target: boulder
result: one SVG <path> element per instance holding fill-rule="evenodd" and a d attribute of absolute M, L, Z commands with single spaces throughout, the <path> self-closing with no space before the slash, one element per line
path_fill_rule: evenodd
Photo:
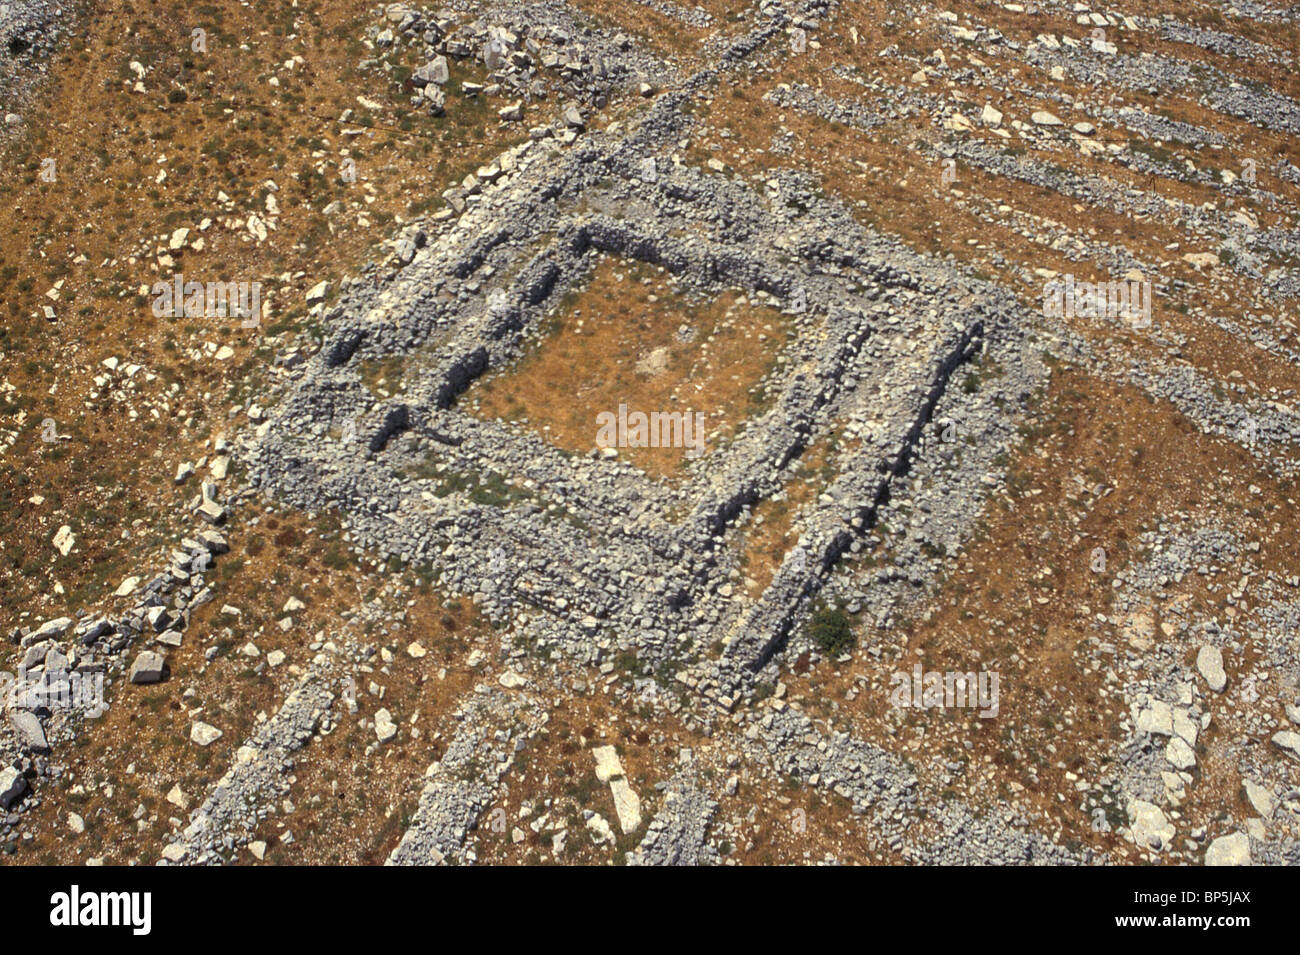
<path fill-rule="evenodd" d="M 445 94 L 440 88 L 434 87 L 429 87 L 425 89 L 424 97 L 424 101 L 427 105 L 429 115 L 434 116 L 440 116 L 444 114 L 446 101 Z"/>
<path fill-rule="evenodd" d="M 375 713 L 374 727 L 378 741 L 385 744 L 396 736 L 398 729 L 388 709 L 381 708 Z"/>
<path fill-rule="evenodd" d="M 229 547 L 225 537 L 218 531 L 209 529 L 205 529 L 198 534 L 199 541 L 213 554 L 223 554 L 229 551 Z"/>
<path fill-rule="evenodd" d="M 103 618 L 96 618 L 83 625 L 80 629 L 80 640 L 83 645 L 89 646 L 102 637 L 112 634 L 115 628 L 111 622 Z"/>
<path fill-rule="evenodd" d="M 12 767 L 6 767 L 0 770 L 0 807 L 8 809 L 24 795 L 28 789 L 27 781 L 18 770 Z"/>
<path fill-rule="evenodd" d="M 1134 713 L 1134 721 L 1138 732 L 1154 735 L 1172 736 L 1173 732 L 1173 718 L 1171 705 L 1159 700 L 1152 700 L 1148 706 Z"/>
<path fill-rule="evenodd" d="M 642 821 L 640 800 L 636 793 L 632 790 L 625 778 L 620 777 L 611 781 L 610 786 L 620 826 L 625 835 L 638 829 Z"/>
<path fill-rule="evenodd" d="M 1199 672 L 1211 689 L 1216 692 L 1222 692 L 1226 685 L 1227 679 L 1224 668 L 1222 654 L 1219 648 L 1208 644 L 1202 646 L 1198 652 L 1196 660 L 1196 665 Z"/>
<path fill-rule="evenodd" d="M 1259 784 L 1249 779 L 1244 779 L 1243 786 L 1248 800 L 1252 806 L 1262 818 L 1267 819 L 1271 816 L 1275 806 L 1274 799 L 1271 791 L 1267 786 Z"/>
<path fill-rule="evenodd" d="M 1159 850 L 1169 846 L 1175 835 L 1175 830 L 1160 808 L 1148 802 L 1134 799 L 1128 803 L 1127 810 L 1130 822 L 1130 831 L 1133 841 L 1141 847 Z"/>
<path fill-rule="evenodd" d="M 1300 759 L 1300 733 L 1292 731 L 1280 731 L 1272 736 L 1271 740 L 1274 745 L 1287 752 L 1295 758 Z"/>
<path fill-rule="evenodd" d="M 196 721 L 191 725 L 190 739 L 197 745 L 205 747 L 219 739 L 224 734 L 220 729 L 201 721 Z"/>
<path fill-rule="evenodd" d="M 21 710 L 10 713 L 10 719 L 21 747 L 31 752 L 43 754 L 49 752 L 50 748 L 40 720 L 35 714 Z"/>
<path fill-rule="evenodd" d="M 1211 842 L 1207 849 L 1204 862 L 1205 866 L 1247 866 L 1252 864 L 1249 838 L 1247 834 L 1239 832 L 1231 835 L 1219 837 Z"/>
<path fill-rule="evenodd" d="M 329 282 L 322 280 L 306 292 L 306 305 L 311 306 L 323 302 L 328 294 L 329 290 Z"/>
<path fill-rule="evenodd" d="M 614 745 L 593 747 L 592 754 L 596 764 L 596 776 L 603 783 L 608 783 L 614 778 L 624 776 L 624 771 Z"/>
<path fill-rule="evenodd" d="M 214 501 L 208 499 L 204 499 L 197 509 L 197 513 L 205 520 L 214 525 L 220 524 L 225 519 L 226 513 L 224 507 Z"/>
<path fill-rule="evenodd" d="M 508 689 L 516 689 L 527 685 L 527 679 L 513 670 L 508 670 L 502 674 L 498 679 L 498 683 L 502 686 Z"/>
<path fill-rule="evenodd" d="M 55 534 L 52 540 L 52 544 L 59 553 L 64 556 L 68 555 L 75 544 L 75 536 L 69 525 L 62 525 Z"/>
<path fill-rule="evenodd" d="M 60 617 L 45 622 L 26 639 L 30 642 L 60 637 L 72 627 L 73 619 L 66 617 Z"/>
<path fill-rule="evenodd" d="M 445 56 L 439 56 L 433 60 L 415 70 L 411 77 L 413 86 L 423 88 L 431 84 L 439 86 L 445 85 L 449 80 L 448 62 Z"/>
<path fill-rule="evenodd" d="M 131 576 L 122 581 L 122 582 L 114 593 L 114 596 L 122 597 L 128 596 L 134 592 L 140 583 L 141 578 L 137 576 Z"/>
<path fill-rule="evenodd" d="M 1166 749 L 1166 759 L 1176 770 L 1191 770 L 1196 764 L 1196 757 L 1194 751 L 1182 737 L 1175 736 L 1170 741 Z"/>
<path fill-rule="evenodd" d="M 148 684 L 160 682 L 163 678 L 165 666 L 165 657 L 160 653 L 153 651 L 144 651 L 137 656 L 129 671 L 129 681 L 134 684 Z"/>

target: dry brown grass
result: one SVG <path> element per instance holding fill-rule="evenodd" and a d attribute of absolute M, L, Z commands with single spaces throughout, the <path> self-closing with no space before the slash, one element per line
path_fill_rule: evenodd
<path fill-rule="evenodd" d="M 287 796 L 296 811 L 269 815 L 256 834 L 272 846 L 267 862 L 370 864 L 383 861 L 398 835 L 385 829 L 393 808 L 418 798 L 419 781 L 449 729 L 447 716 L 477 678 L 462 661 L 490 630 L 467 601 L 445 602 L 413 569 L 388 579 L 362 573 L 339 554 L 337 526 L 326 516 L 313 522 L 293 513 L 260 516 L 258 524 L 231 528 L 233 553 L 216 558 L 210 577 L 217 581 L 221 597 L 196 611 L 181 647 L 168 651 L 169 678 L 161 684 L 140 686 L 118 681 L 109 689 L 110 708 L 59 755 L 68 764 L 59 781 L 59 798 L 47 799 L 30 817 L 39 838 L 19 857 L 72 864 L 99 855 L 109 864 L 152 863 L 174 830 L 168 819 L 186 820 L 233 761 L 235 751 L 278 707 L 314 654 L 307 645 L 318 631 L 339 642 L 340 615 L 373 598 L 393 580 L 403 588 L 406 620 L 390 634 L 350 631 L 348 639 L 388 649 L 393 660 L 372 657 L 373 672 L 356 672 L 360 713 L 351 716 L 336 703 L 337 729 L 313 741 Z M 403 727 L 398 738 L 368 756 L 364 749 L 375 742 L 374 728 L 359 724 L 383 705 Z M 216 725 L 225 735 L 205 749 L 189 741 L 189 728 L 195 718 Z M 278 626 L 290 595 L 305 601 L 288 632 Z M 84 815 L 87 832 L 73 839 L 63 818 L 69 809 Z M 186 811 L 165 800 L 174 784 L 191 800 Z M 278 649 L 287 657 L 277 669 L 265 665 L 266 655 Z M 405 651 L 412 641 L 421 643 L 428 655 L 416 660 Z M 295 843 L 279 846 L 278 835 L 284 827 L 295 833 Z M 143 804 L 147 826 L 141 831 L 133 814 Z M 251 641 L 262 653 L 250 659 L 240 651 Z M 372 680 L 385 689 L 382 701 L 367 691 Z M 417 714 L 421 739 L 412 739 L 410 718 Z M 245 852 L 231 861 L 253 863 L 255 857 Z M 227 604 L 242 611 L 238 616 L 221 612 Z M 205 652 L 214 645 L 219 653 L 209 663 Z"/>
<path fill-rule="evenodd" d="M 925 128 L 886 129 L 868 133 L 827 123 L 760 99 L 767 87 L 756 83 L 716 98 L 705 117 L 711 130 L 731 129 L 731 138 L 703 134 L 691 145 L 695 161 L 717 156 L 756 180 L 789 159 L 763 150 L 782 127 L 793 132 L 801 162 L 820 176 L 866 225 L 898 237 L 915 249 L 954 257 L 1020 295 L 1026 307 L 1041 308 L 1041 282 L 1025 283 L 1025 272 L 1041 267 L 1091 280 L 1108 279 L 1092 262 L 1078 261 L 1003 224 L 988 221 L 983 205 L 963 206 L 961 197 L 975 197 L 1079 229 L 1100 240 L 1123 245 L 1144 261 L 1162 263 L 1160 281 L 1182 278 L 1187 286 L 1173 294 L 1155 296 L 1152 321 L 1187 336 L 1182 357 L 1212 377 L 1227 381 L 1236 371 L 1258 389 L 1295 387 L 1294 371 L 1284 360 L 1264 353 L 1217 327 L 1190 317 L 1189 310 L 1197 306 L 1225 314 L 1254 295 L 1253 282 L 1223 268 L 1215 268 L 1212 282 L 1179 257 L 1191 248 L 1184 233 L 1172 226 L 1137 220 L 1084 204 L 1056 192 L 960 165 L 958 182 L 952 192 L 939 188 L 938 166 L 906 143 L 934 132 Z M 1094 173 L 1150 189 L 1153 184 L 1121 168 L 1077 153 L 1050 152 L 1038 157 L 1077 172 Z M 1119 337 L 1134 355 L 1157 353 L 1152 337 L 1084 319 L 1073 322 L 1076 331 L 1099 342 Z M 1206 190 L 1170 180 L 1157 180 L 1155 191 L 1195 204 L 1207 200 Z M 860 97 L 864 91 L 837 79 L 825 82 L 827 94 Z M 1181 240 L 1183 249 L 1171 253 L 1165 246 Z M 810 73 L 804 80 L 818 86 L 819 80 Z"/>
<path fill-rule="evenodd" d="M 0 502 L 6 530 L 0 556 L 0 609 L 29 608 L 40 620 L 87 605 L 123 577 L 149 544 L 161 544 L 184 527 L 169 522 L 172 505 L 193 489 L 173 493 L 168 482 L 178 460 L 201 457 L 203 439 L 226 430 L 229 406 L 260 394 L 273 354 L 297 331 L 318 331 L 301 298 L 314 282 L 354 273 L 377 243 L 412 218 L 437 207 L 439 192 L 522 134 L 497 122 L 488 100 L 458 96 L 457 82 L 479 77 L 455 62 L 446 117 L 435 119 L 411 110 L 395 73 L 361 70 L 365 11 L 323 2 L 267 6 L 220 0 L 194 8 L 107 2 L 90 13 L 78 36 L 51 58 L 49 83 L 33 106 L 25 132 L 4 145 L 0 200 L 10 211 L 0 243 L 0 376 L 17 390 L 0 401 L 0 429 L 18 431 L 17 443 L 0 458 Z M 260 330 L 241 329 L 238 321 L 156 318 L 140 289 L 177 270 L 189 277 L 260 281 L 272 311 Z M 144 366 L 127 401 L 120 401 L 119 382 L 101 388 L 93 380 L 108 355 Z M 255 212 L 267 219 L 266 197 L 274 197 L 281 211 L 265 242 L 255 243 L 232 224 Z M 173 267 L 157 264 L 173 229 L 187 226 L 204 247 L 172 250 Z M 77 533 L 78 550 L 65 559 L 55 556 L 48 539 L 65 522 Z M 231 346 L 235 354 L 223 362 L 191 354 L 206 343 Z M 48 416 L 71 441 L 43 445 L 40 422 Z M 208 31 L 208 53 L 190 51 L 190 30 L 197 22 Z M 143 92 L 131 92 L 132 60 L 147 66 Z M 356 161 L 357 182 L 342 182 L 339 165 L 346 155 Z M 54 183 L 39 178 L 44 157 L 56 159 Z M 58 313 L 52 324 L 38 313 L 45 303 Z M 124 539 L 122 531 L 141 518 L 146 526 Z M 359 94 L 383 107 L 372 111 L 356 101 Z M 26 504 L 34 492 L 46 499 L 40 506 Z M 353 112 L 348 125 L 335 121 L 346 109 Z M 57 301 L 45 292 L 61 280 Z"/>
<path fill-rule="evenodd" d="M 798 539 L 800 529 L 796 523 L 800 510 L 834 479 L 834 464 L 832 455 L 841 453 L 845 449 L 823 437 L 804 450 L 796 466 L 795 475 L 784 486 L 780 495 L 766 498 L 754 507 L 753 516 L 738 543 L 747 594 L 756 596 L 766 589 L 786 555 Z"/>
<path fill-rule="evenodd" d="M 598 264 L 587 287 L 556 310 L 543 337 L 516 365 L 476 382 L 461 399 L 485 417 L 524 421 L 555 445 L 580 454 L 596 448 L 598 413 L 617 413 L 621 403 L 631 412 L 704 412 L 708 439 L 706 453 L 732 434 L 737 425 L 761 406 L 754 389 L 773 364 L 786 339 L 786 323 L 778 309 L 753 302 L 733 291 L 705 303 L 681 295 L 661 272 L 639 263 L 608 259 Z M 650 473 L 662 476 L 675 474 L 687 460 L 685 448 L 626 448 L 618 453 Z M 688 342 L 678 332 L 685 326 L 694 334 Z"/>
<path fill-rule="evenodd" d="M 494 637 L 467 601 L 443 602 L 436 593 L 416 595 L 404 625 L 391 635 L 374 634 L 373 643 L 391 653 L 391 663 L 382 654 L 373 659 L 374 673 L 356 673 L 359 713 L 350 715 L 344 706 L 335 706 L 338 725 L 329 735 L 312 740 L 310 758 L 301 759 L 289 796 L 297 810 L 290 819 L 271 816 L 260 825 L 257 836 L 273 847 L 266 857 L 267 864 L 382 864 L 395 847 L 415 812 L 427 767 L 442 756 L 459 723 L 452 715 L 481 676 L 463 664 L 471 647 L 488 647 Z M 387 744 L 377 745 L 372 720 L 378 707 L 387 708 L 400 727 L 399 735 Z M 417 641 L 428 653 L 416 660 L 405 649 Z M 278 835 L 283 827 L 293 832 L 294 842 L 280 845 Z M 371 680 L 384 689 L 382 699 L 368 692 Z M 253 863 L 255 858 L 245 851 L 238 861 Z"/>
<path fill-rule="evenodd" d="M 182 505 L 195 493 L 195 478 L 177 490 L 170 481 L 177 462 L 213 454 L 204 440 L 240 425 L 226 416 L 232 404 L 262 395 L 270 358 L 298 331 L 318 331 L 302 303 L 303 291 L 324 277 L 335 287 L 405 221 L 436 208 L 440 191 L 517 139 L 521 131 L 497 123 L 490 100 L 461 98 L 458 81 L 481 78 L 456 62 L 444 119 L 411 112 L 400 74 L 361 69 L 365 11 L 323 2 L 261 6 L 220 0 L 194 8 L 109 2 L 88 13 L 77 37 L 53 55 L 48 76 L 22 134 L 5 142 L 0 198 L 10 210 L 0 242 L 1 376 L 17 390 L 0 402 L 0 429 L 16 429 L 19 441 L 0 458 L 0 614 L 8 625 L 34 622 L 102 603 L 125 576 L 155 568 L 160 554 L 194 528 Z M 77 863 L 99 854 L 111 862 L 154 862 L 171 818 L 188 815 L 163 799 L 175 783 L 195 802 L 227 767 L 260 713 L 273 714 L 296 666 L 306 664 L 311 635 L 366 598 L 375 581 L 358 570 L 328 516 L 264 516 L 257 526 L 242 509 L 229 530 L 232 552 L 215 561 L 218 598 L 195 614 L 181 648 L 168 653 L 172 678 L 156 687 L 112 686 L 112 708 L 63 751 L 65 798 L 49 798 L 32 814 L 39 836 L 18 858 Z M 260 281 L 273 310 L 257 331 L 206 320 L 156 318 L 138 289 L 172 273 Z M 264 243 L 250 242 L 233 223 L 256 211 L 266 219 L 268 195 L 281 210 Z M 261 673 L 237 651 L 250 639 L 263 651 L 285 650 L 287 663 Z M 204 244 L 171 251 L 174 267 L 157 264 L 171 231 L 184 225 Z M 192 717 L 216 724 L 226 735 L 205 750 L 187 740 Z M 127 392 L 120 372 L 98 385 L 108 355 L 144 366 Z M 64 522 L 74 528 L 78 546 L 65 558 L 54 553 L 49 537 Z M 287 634 L 275 625 L 290 594 L 310 605 Z M 74 841 L 63 816 L 71 808 L 85 815 L 88 831 Z M 208 54 L 190 51 L 190 30 L 196 24 L 208 31 Z M 45 416 L 70 440 L 50 445 L 39 440 Z M 207 342 L 235 350 L 225 362 L 193 353 Z M 143 92 L 130 91 L 132 60 L 147 66 Z M 339 163 L 346 156 L 356 160 L 357 182 L 342 182 Z M 44 157 L 56 159 L 55 182 L 38 176 Z M 144 804 L 147 829 L 139 833 L 132 812 Z M 204 668 L 204 650 L 215 642 L 221 653 Z M 244 610 L 237 619 L 219 614 L 225 602 Z M 46 302 L 58 313 L 52 324 L 37 314 Z M 57 301 L 44 293 L 61 280 Z"/>
<path fill-rule="evenodd" d="M 680 721 L 662 710 L 614 705 L 600 693 L 568 698 L 551 710 L 546 727 L 515 760 L 497 801 L 483 813 L 473 844 L 483 864 L 619 864 L 622 852 L 635 847 L 662 801 L 653 784 L 672 776 L 682 748 L 697 748 L 708 741 L 684 728 Z M 642 827 L 637 833 L 622 834 L 609 786 L 596 778 L 592 748 L 602 745 L 615 745 L 628 783 L 641 800 Z M 582 814 L 587 809 L 604 816 L 616 838 L 616 844 L 594 844 Z M 567 829 L 566 847 L 558 859 L 553 852 L 552 837 L 558 829 Z M 504 832 L 490 823 L 498 809 L 504 809 L 508 821 Z M 545 814 L 547 823 L 536 831 L 529 825 Z M 519 811 L 527 803 L 533 809 L 523 820 Z M 516 843 L 511 836 L 517 827 L 525 838 Z"/>
<path fill-rule="evenodd" d="M 1179 413 L 1130 389 L 1113 386 L 1076 369 L 1060 369 L 1024 427 L 1025 442 L 1008 463 L 1009 491 L 991 498 L 969 548 L 949 562 L 946 577 L 926 619 L 904 619 L 888 633 L 866 632 L 886 648 L 880 659 L 861 653 L 843 670 L 814 669 L 801 677 L 791 672 L 791 695 L 819 701 L 838 700 L 837 724 L 861 737 L 904 752 L 919 767 L 957 758 L 973 768 L 954 790 L 978 803 L 1015 797 L 1061 827 L 1065 838 L 1096 846 L 1123 846 L 1120 839 L 1091 832 L 1088 818 L 1055 796 L 1074 787 L 1066 772 L 1088 781 L 1104 777 L 1128 704 L 1114 693 L 1106 696 L 1104 674 L 1086 669 L 1075 648 L 1091 633 L 1095 613 L 1113 613 L 1111 581 L 1116 571 L 1145 559 L 1138 537 L 1174 512 L 1186 512 L 1193 525 L 1214 522 L 1216 513 L 1234 513 L 1235 530 L 1263 544 L 1255 560 L 1266 569 L 1285 575 L 1298 557 L 1296 543 L 1283 529 L 1295 525 L 1294 486 L 1267 482 L 1245 451 L 1200 433 Z M 1002 674 L 999 717 L 983 721 L 973 710 L 907 711 L 898 736 L 888 733 L 890 674 L 919 662 L 930 670 L 997 670 Z M 1206 763 L 1188 804 L 1209 815 L 1237 784 Z M 1188 606 L 1214 615 L 1233 612 L 1191 574 L 1176 590 L 1190 599 Z M 1089 555 L 1099 545 L 1108 553 L 1108 573 L 1092 573 Z M 1099 500 L 1082 491 L 1076 475 L 1089 487 L 1103 483 L 1114 489 Z M 1217 717 L 1204 741 L 1211 747 L 1217 734 L 1232 734 Z M 1257 497 L 1246 491 L 1251 482 L 1266 485 Z M 1205 488 L 1214 486 L 1219 500 L 1205 500 Z M 855 702 L 843 702 L 853 686 L 860 688 Z M 1101 635 L 1123 645 L 1117 629 Z M 1070 724 L 1061 720 L 1065 708 L 1074 708 Z"/>

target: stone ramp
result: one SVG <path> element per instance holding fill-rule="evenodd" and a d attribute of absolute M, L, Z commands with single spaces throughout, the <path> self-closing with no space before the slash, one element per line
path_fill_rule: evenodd
<path fill-rule="evenodd" d="M 328 716 L 335 697 L 330 678 L 337 663 L 327 651 L 314 658 L 307 672 L 286 697 L 279 710 L 237 749 L 234 763 L 191 816 L 189 823 L 178 838 L 163 849 L 162 856 L 166 862 L 190 864 L 217 864 L 229 860 L 230 854 L 248 843 L 271 802 L 287 792 L 286 770 L 292 766 L 296 753 L 309 743 Z"/>
<path fill-rule="evenodd" d="M 499 785 L 517 754 L 525 750 L 529 739 L 544 725 L 545 717 L 537 699 L 523 692 L 505 691 L 485 684 L 477 686 L 462 709 L 461 725 L 441 759 L 432 764 L 412 822 L 387 860 L 385 865 L 425 865 L 456 864 L 473 860 L 462 857 L 462 847 L 469 832 L 477 826 L 479 817 L 491 803 Z"/>
<path fill-rule="evenodd" d="M 645 836 L 636 849 L 627 856 L 627 864 L 639 866 L 693 866 L 718 864 L 721 859 L 717 849 L 708 842 L 708 831 L 719 804 L 704 792 L 693 779 L 680 775 L 670 780 L 663 793 L 663 806 L 650 822 Z"/>
<path fill-rule="evenodd" d="M 807 512 L 799 545 L 788 553 L 763 595 L 736 624 L 724 657 L 724 668 L 735 663 L 752 671 L 762 668 L 778 648 L 821 581 L 853 543 L 874 527 L 876 509 L 895 479 L 906 474 L 911 455 L 955 369 L 967 361 L 979 345 L 983 327 L 978 313 L 973 311 L 963 319 L 954 319 L 948 334 L 916 362 L 929 370 L 929 387 L 914 387 L 915 376 L 899 368 L 894 375 L 904 380 L 879 382 L 881 392 L 896 396 L 891 407 L 876 404 L 871 408 L 879 422 L 875 438 L 845 462 L 841 473 L 821 497 L 830 501 Z"/>

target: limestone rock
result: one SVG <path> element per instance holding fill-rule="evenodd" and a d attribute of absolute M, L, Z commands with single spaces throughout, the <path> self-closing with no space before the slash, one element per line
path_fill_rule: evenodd
<path fill-rule="evenodd" d="M 1160 850 L 1169 846 L 1174 838 L 1175 829 L 1160 808 L 1146 801 L 1134 799 L 1128 803 L 1127 810 L 1130 822 L 1130 830 L 1133 841 L 1141 847 Z"/>
<path fill-rule="evenodd" d="M 626 834 L 633 832 L 640 827 L 642 819 L 640 799 L 625 779 L 621 777 L 610 781 L 610 788 L 613 795 L 615 807 L 621 829 Z"/>
<path fill-rule="evenodd" d="M 6 767 L 0 770 L 0 807 L 8 809 L 21 798 L 28 791 L 28 785 L 26 780 L 18 770 L 12 767 Z"/>
<path fill-rule="evenodd" d="M 1289 731 L 1279 731 L 1272 736 L 1271 740 L 1274 745 L 1287 752 L 1295 758 L 1300 759 L 1300 733 Z"/>
<path fill-rule="evenodd" d="M 1227 680 L 1226 673 L 1224 669 L 1222 653 L 1218 647 L 1206 644 L 1202 646 L 1198 652 L 1196 660 L 1197 669 L 1211 689 L 1216 692 L 1222 692 L 1226 685 Z"/>
<path fill-rule="evenodd" d="M 200 746 L 205 747 L 213 743 L 223 735 L 222 731 L 211 725 L 201 721 L 196 721 L 191 725 L 190 740 Z"/>
<path fill-rule="evenodd" d="M 129 681 L 134 684 L 147 684 L 160 682 L 164 676 L 165 658 L 162 654 L 152 651 L 144 651 L 139 654 L 133 663 L 129 673 Z"/>
<path fill-rule="evenodd" d="M 374 727 L 378 741 L 385 744 L 396 736 L 398 728 L 392 717 L 391 713 L 385 708 L 381 708 L 375 713 Z"/>
<path fill-rule="evenodd" d="M 1267 819 L 1271 816 L 1275 805 L 1273 796 L 1269 787 L 1257 783 L 1249 779 L 1244 779 L 1243 786 L 1248 800 L 1262 818 Z"/>
<path fill-rule="evenodd" d="M 1241 832 L 1220 837 L 1212 841 L 1206 851 L 1204 863 L 1207 866 L 1247 866 L 1252 864 L 1249 838 L 1247 834 Z"/>
<path fill-rule="evenodd" d="M 601 782 L 608 783 L 613 779 L 624 775 L 624 771 L 614 745 L 593 747 L 592 754 L 596 763 L 596 775 Z"/>
<path fill-rule="evenodd" d="M 36 753 L 48 753 L 50 749 L 45 733 L 39 718 L 34 714 L 26 711 L 16 710 L 9 715 L 20 745 L 26 750 Z"/>

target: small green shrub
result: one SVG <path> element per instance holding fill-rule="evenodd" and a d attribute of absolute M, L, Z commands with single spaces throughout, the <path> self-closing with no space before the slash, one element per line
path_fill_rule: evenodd
<path fill-rule="evenodd" d="M 837 656 L 853 648 L 856 642 L 848 616 L 841 608 L 828 606 L 817 610 L 809 624 L 809 635 L 817 647 L 829 656 Z"/>

